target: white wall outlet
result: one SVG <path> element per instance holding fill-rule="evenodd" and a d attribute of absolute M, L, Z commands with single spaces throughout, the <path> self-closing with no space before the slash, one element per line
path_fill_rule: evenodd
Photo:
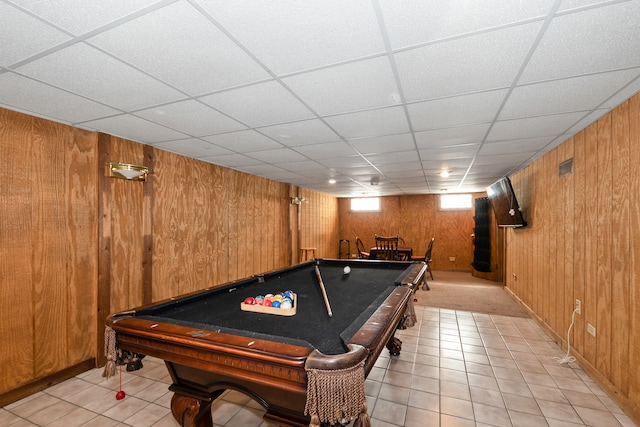
<path fill-rule="evenodd" d="M 575 302 L 575 310 L 577 314 L 581 314 L 581 301 L 578 299 L 576 299 Z"/>
<path fill-rule="evenodd" d="M 596 327 L 589 323 L 587 325 L 587 332 L 594 337 L 596 336 Z"/>
<path fill-rule="evenodd" d="M 456 261 L 456 257 L 454 255 L 453 257 L 449 257 L 449 261 L 454 262 Z"/>

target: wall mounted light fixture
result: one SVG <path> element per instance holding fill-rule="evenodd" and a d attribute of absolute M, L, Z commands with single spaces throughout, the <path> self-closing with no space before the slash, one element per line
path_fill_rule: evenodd
<path fill-rule="evenodd" d="M 148 167 L 130 164 L 118 163 L 108 163 L 109 171 L 109 177 L 131 180 L 132 181 L 146 181 L 147 175 L 153 173 L 152 169 Z"/>
<path fill-rule="evenodd" d="M 307 200 L 305 197 L 290 197 L 291 203 L 292 204 L 296 205 L 300 205 Z"/>

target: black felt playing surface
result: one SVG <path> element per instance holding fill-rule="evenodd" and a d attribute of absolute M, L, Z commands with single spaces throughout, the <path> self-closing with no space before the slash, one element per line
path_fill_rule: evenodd
<path fill-rule="evenodd" d="M 373 313 L 393 290 L 396 282 L 407 266 L 395 266 L 385 263 L 365 268 L 355 264 L 320 261 L 319 267 L 333 314 L 329 317 L 312 263 L 285 270 L 275 275 L 265 275 L 263 284 L 257 277 L 228 287 L 202 293 L 159 306 L 137 312 L 136 317 L 193 327 L 199 329 L 214 330 L 315 348 L 326 354 L 337 354 L 345 351 L 345 343 Z M 291 317 L 242 311 L 240 306 L 246 297 L 287 291 L 291 290 L 297 294 L 297 314 Z M 351 274 L 343 274 L 344 265 L 351 265 Z"/>

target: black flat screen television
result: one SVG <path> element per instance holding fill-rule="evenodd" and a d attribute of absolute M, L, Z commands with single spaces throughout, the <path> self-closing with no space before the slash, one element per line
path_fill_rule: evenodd
<path fill-rule="evenodd" d="M 499 227 L 523 227 L 527 225 L 520 208 L 514 191 L 509 178 L 505 176 L 487 188 L 487 194 L 492 207 Z"/>

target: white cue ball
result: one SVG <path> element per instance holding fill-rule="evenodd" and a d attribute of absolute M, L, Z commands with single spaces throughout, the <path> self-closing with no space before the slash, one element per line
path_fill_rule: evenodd
<path fill-rule="evenodd" d="M 349 266 L 345 266 L 343 272 L 344 270 L 344 274 L 349 274 L 351 270 Z"/>

